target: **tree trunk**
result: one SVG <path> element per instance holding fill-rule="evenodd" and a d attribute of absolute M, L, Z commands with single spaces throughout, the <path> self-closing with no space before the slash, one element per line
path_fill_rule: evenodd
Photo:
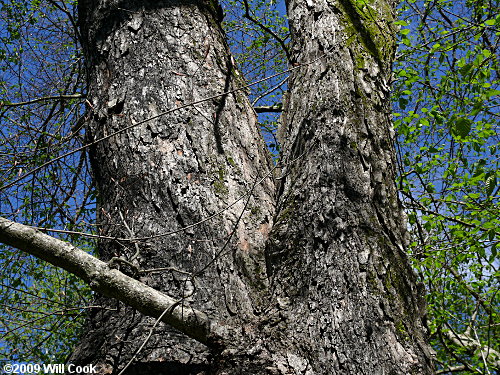
<path fill-rule="evenodd" d="M 219 24 L 220 12 L 216 1 L 140 1 L 80 0 L 79 5 L 81 34 L 87 63 L 92 120 L 86 131 L 91 141 L 119 132 L 96 145 L 90 153 L 99 196 L 98 233 L 109 238 L 99 240 L 99 257 L 110 261 L 124 272 L 177 299 L 186 309 L 197 308 L 232 333 L 231 339 L 207 347 L 164 325 L 154 329 L 153 335 L 128 368 L 128 374 L 427 374 L 432 372 L 422 323 L 425 313 L 405 251 L 405 225 L 394 184 L 394 158 L 388 87 L 394 47 L 394 1 L 379 0 L 360 7 L 361 1 L 288 1 L 294 62 L 298 66 L 291 76 L 281 132 L 283 141 L 283 177 L 275 187 L 271 163 L 260 135 L 256 115 L 242 91 L 219 95 L 243 84 L 230 56 Z M 77 364 L 97 364 L 101 373 L 118 373 L 146 337 L 154 321 L 115 301 L 96 296 L 96 303 L 104 307 L 91 312 L 82 342 L 68 361 Z M 191 106 L 182 106 L 207 98 L 213 98 Z M 143 240 L 125 241 L 129 237 Z"/>
<path fill-rule="evenodd" d="M 102 236 L 125 238 L 148 238 L 140 241 L 100 240 L 98 251 L 102 260 L 120 257 L 136 266 L 132 267 L 122 261 L 113 261 L 121 270 L 189 306 L 194 306 L 223 324 L 243 325 L 259 313 L 260 300 L 268 285 L 265 270 L 264 247 L 273 214 L 272 196 L 274 188 L 270 172 L 270 161 L 256 121 L 256 116 L 242 91 L 219 95 L 241 85 L 218 22 L 216 2 L 206 1 L 79 1 L 81 31 L 89 77 L 89 100 L 92 106 L 92 121 L 87 130 L 91 141 L 121 130 L 119 134 L 97 144 L 91 151 L 91 159 L 98 192 L 98 230 Z M 92 312 L 81 344 L 68 361 L 79 364 L 98 363 L 102 372 L 122 369 L 147 335 L 154 322 L 120 303 L 98 297 L 96 303 L 105 307 Z M 196 371 L 208 363 L 206 347 L 167 327 L 155 328 L 151 338 L 136 360 L 131 373 L 149 372 L 155 365 L 177 373 Z M 166 111 L 210 97 L 207 101 L 162 115 Z M 126 127 L 155 116 L 159 117 L 134 127 Z M 140 270 L 164 269 L 155 273 Z M 173 231 L 179 231 L 172 235 L 162 235 Z"/>
<path fill-rule="evenodd" d="M 358 6 L 359 2 L 344 0 L 332 2 L 291 0 L 287 2 L 293 41 L 293 59 L 299 64 L 316 61 L 293 72 L 289 81 L 290 93 L 284 108 L 283 128 L 285 162 L 288 166 L 279 188 L 277 212 L 268 247 L 269 267 L 272 271 L 272 292 L 276 300 L 281 302 L 287 318 L 283 329 L 287 338 L 309 362 L 315 373 L 328 374 L 423 374 L 432 372 L 423 328 L 424 312 L 423 297 L 416 288 L 415 278 L 405 253 L 405 220 L 399 204 L 394 179 L 395 164 L 389 86 L 393 56 L 395 50 L 393 25 L 395 1 L 376 1 L 367 6 Z"/>

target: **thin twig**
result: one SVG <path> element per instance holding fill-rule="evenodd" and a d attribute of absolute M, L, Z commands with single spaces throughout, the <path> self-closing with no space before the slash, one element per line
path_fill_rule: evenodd
<path fill-rule="evenodd" d="M 288 61 L 291 61 L 291 54 L 286 44 L 283 39 L 278 36 L 272 29 L 264 25 L 260 22 L 251 16 L 250 13 L 249 5 L 247 0 L 243 0 L 243 1 L 245 8 L 245 12 L 244 17 L 246 18 L 255 24 L 267 33 L 271 35 L 281 46 L 286 55 Z"/>
<path fill-rule="evenodd" d="M 128 225 L 121 211 L 119 211 L 119 214 L 121 219 L 129 233 L 129 234 L 132 239 L 135 235 L 134 233 Z M 140 254 L 140 250 L 139 246 L 137 242 L 134 242 L 134 245 L 136 250 L 135 254 L 128 260 L 131 262 Z"/>
<path fill-rule="evenodd" d="M 288 80 L 288 76 L 286 77 L 276 85 L 260 95 L 252 102 L 252 106 L 256 106 L 255 105 L 259 100 L 273 92 L 279 88 Z M 279 107 L 281 112 L 281 106 L 268 106 L 271 107 Z M 256 108 L 253 108 L 257 111 L 255 112 L 258 112 Z"/>
<path fill-rule="evenodd" d="M 175 112 L 221 97 L 240 91 L 241 91 L 265 81 L 281 75 L 286 74 L 305 66 L 312 64 L 326 56 L 332 50 L 328 50 L 320 56 L 308 62 L 296 65 L 286 70 L 245 85 L 208 97 L 185 104 L 178 107 L 172 108 L 162 112 L 154 116 L 147 118 L 136 123 L 132 124 L 99 139 L 95 140 L 73 150 L 59 156 L 27 172 L 11 182 L 1 187 L 0 188 L 0 192 L 13 186 L 30 175 L 37 172 L 47 166 L 55 162 L 73 154 L 84 150 L 99 143 L 131 129 L 171 113 Z"/>
<path fill-rule="evenodd" d="M 154 330 L 165 315 L 174 309 L 183 299 L 180 299 L 174 304 L 168 308 L 164 310 L 160 316 L 158 317 L 148 333 L 147 337 L 145 339 L 129 361 L 125 366 L 119 373 L 118 375 L 122 375 L 126 370 L 129 367 L 139 354 L 150 339 L 152 335 Z"/>
<path fill-rule="evenodd" d="M 77 99 L 81 99 L 85 98 L 85 96 L 79 93 L 75 94 L 72 94 L 42 97 L 22 102 L 11 103 L 6 101 L 0 102 L 0 108 L 4 107 L 8 107 L 7 108 L 20 106 L 32 104 L 44 101 L 55 100 L 64 100 Z"/>

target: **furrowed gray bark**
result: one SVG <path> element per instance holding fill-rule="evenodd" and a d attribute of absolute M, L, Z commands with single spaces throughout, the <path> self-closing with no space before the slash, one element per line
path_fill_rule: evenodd
<path fill-rule="evenodd" d="M 395 49 L 393 23 L 395 1 L 381 0 L 366 2 L 344 0 L 334 1 L 302 1 L 288 0 L 287 4 L 293 41 L 292 50 L 294 62 L 300 64 L 317 59 L 318 63 L 305 66 L 294 71 L 289 80 L 290 93 L 284 105 L 282 134 L 286 134 L 283 146 L 284 161 L 300 157 L 300 162 L 290 165 L 280 186 L 276 217 L 268 247 L 268 267 L 272 275 L 272 292 L 286 317 L 286 323 L 282 327 L 297 356 L 309 363 L 313 374 L 432 374 L 430 355 L 425 336 L 425 312 L 423 299 L 405 252 L 405 220 L 400 207 L 394 180 L 394 134 L 391 122 L 390 90 L 391 68 Z"/>
<path fill-rule="evenodd" d="M 101 258 L 123 257 L 141 269 L 165 269 L 140 275 L 140 281 L 174 298 L 181 299 L 225 325 L 242 326 L 259 314 L 266 285 L 264 247 L 273 214 L 272 197 L 274 186 L 271 176 L 258 184 L 270 172 L 270 160 L 251 106 L 244 92 L 234 92 L 177 112 L 162 116 L 98 144 L 90 152 L 94 175 L 99 194 L 98 221 L 100 234 L 115 237 L 152 237 L 136 244 L 109 240 L 100 241 L 98 250 Z M 79 19 L 89 79 L 88 98 L 91 104 L 92 120 L 87 129 L 89 140 L 94 140 L 170 109 L 222 93 L 243 85 L 230 56 L 218 21 L 219 9 L 215 1 L 133 1 L 83 0 L 79 2 Z M 98 299 L 98 303 L 119 311 L 97 310 L 91 315 L 81 344 L 69 360 L 78 364 L 97 363 L 104 372 L 123 368 L 153 323 L 132 310 L 107 299 Z M 209 351 L 204 346 L 169 327 L 159 327 L 131 368 L 132 372 L 153 366 L 178 373 L 196 371 L 208 363 Z M 122 263 L 122 271 L 134 276 L 133 270 Z M 157 235 L 179 229 L 176 235 L 159 237 Z M 221 211 L 220 215 L 198 225 L 193 225 Z M 227 205 L 243 197 L 236 204 L 226 209 Z"/>

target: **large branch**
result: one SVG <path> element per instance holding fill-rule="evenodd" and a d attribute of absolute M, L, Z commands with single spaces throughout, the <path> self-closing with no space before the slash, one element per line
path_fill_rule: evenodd
<path fill-rule="evenodd" d="M 111 268 L 107 264 L 82 250 L 68 243 L 42 233 L 28 226 L 0 217 L 0 242 L 19 249 L 46 261 L 77 276 L 90 285 L 93 290 L 109 297 L 115 298 L 134 308 L 144 314 L 156 318 L 162 316 L 161 320 L 192 338 L 204 344 L 211 346 L 224 342 L 220 334 L 214 332 L 215 326 L 205 313 L 189 307 L 135 279 L 130 277 L 115 269 Z"/>
<path fill-rule="evenodd" d="M 462 334 L 457 333 L 451 330 L 443 330 L 444 335 L 452 342 L 456 345 L 463 348 L 468 350 L 479 351 L 480 357 L 482 357 L 484 361 L 490 364 L 496 368 L 500 368 L 500 353 L 489 346 L 482 344 L 479 340 L 472 337 L 466 333 Z"/>

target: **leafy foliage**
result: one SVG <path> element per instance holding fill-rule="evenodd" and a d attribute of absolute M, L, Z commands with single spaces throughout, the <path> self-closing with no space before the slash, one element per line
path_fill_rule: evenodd
<path fill-rule="evenodd" d="M 0 188 L 0 215 L 35 226 L 69 230 L 89 230 L 93 217 L 94 204 L 85 154 L 78 153 L 54 162 L 18 181 L 25 172 L 38 168 L 61 154 L 82 144 L 82 135 L 74 126 L 82 111 L 82 101 L 76 93 L 82 89 L 81 64 L 76 36 L 74 31 L 73 2 L 31 1 L 0 1 L 1 28 L 0 35 Z M 0 316 L 0 357 L 12 360 L 52 362 L 62 362 L 76 339 L 76 332 L 82 321 L 82 309 L 90 294 L 90 290 L 73 276 L 17 251 L 3 246 L 0 250 L 0 302 L 2 309 Z M 83 247 L 92 247 L 90 242 L 75 236 L 61 235 L 63 239 L 70 240 Z"/>
<path fill-rule="evenodd" d="M 231 50 L 235 58 L 239 70 L 243 72 L 247 82 L 255 82 L 286 71 L 288 67 L 288 53 L 289 31 L 283 2 L 258 0 L 250 2 L 246 0 L 224 0 L 222 3 L 226 12 L 224 24 Z M 252 87 L 249 97 L 254 106 L 262 105 L 281 106 L 282 95 L 287 89 L 287 76 L 286 72 L 271 79 L 267 79 Z M 278 126 L 279 116 L 267 113 L 259 116 L 259 120 L 267 143 L 273 153 L 277 156 L 279 151 L 279 145 L 275 136 Z"/>
<path fill-rule="evenodd" d="M 394 97 L 400 174 L 399 182 L 404 203 L 408 213 L 414 264 L 427 287 L 432 343 L 436 349 L 439 373 L 486 374 L 500 367 L 500 329 L 499 310 L 500 306 L 498 250 L 500 246 L 499 133 L 499 97 L 500 91 L 498 49 L 500 38 L 499 1 L 426 1 L 408 0 L 401 6 L 400 33 L 401 47 L 395 73 Z"/>

